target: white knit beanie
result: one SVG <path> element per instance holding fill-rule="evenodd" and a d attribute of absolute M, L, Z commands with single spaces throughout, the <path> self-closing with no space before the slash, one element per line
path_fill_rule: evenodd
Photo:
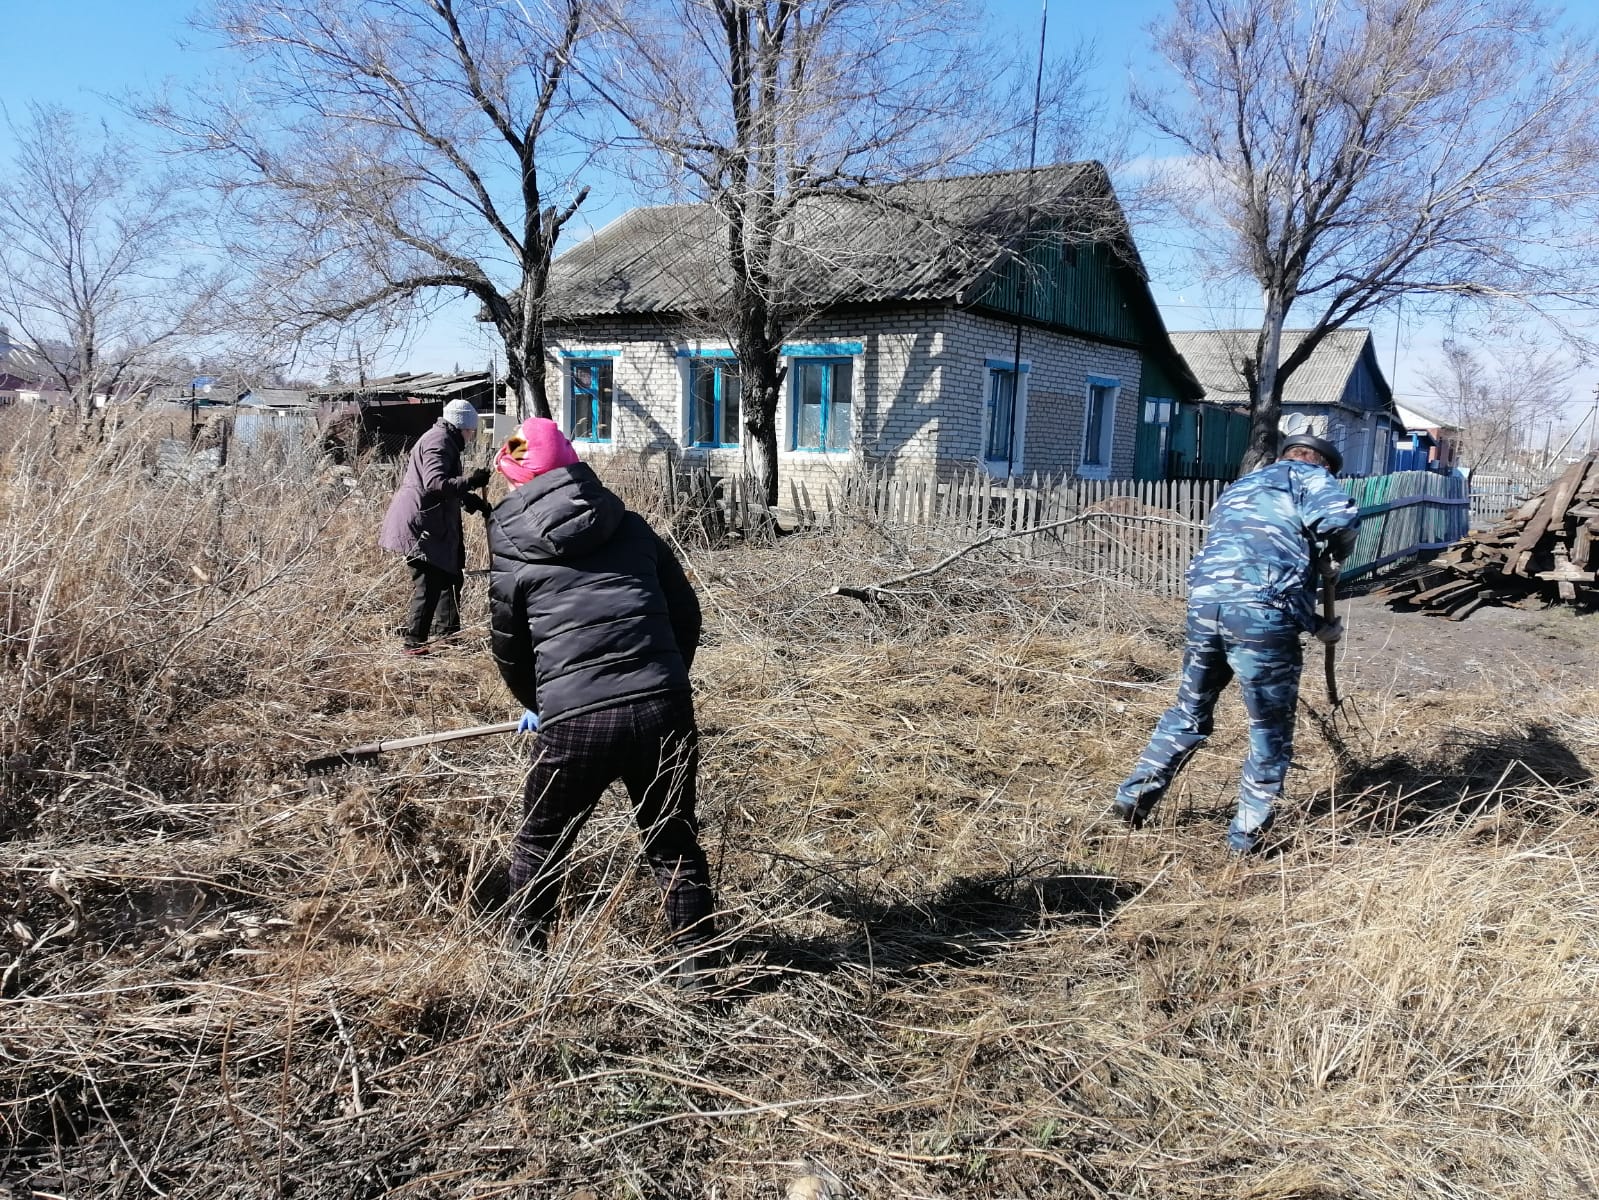
<path fill-rule="evenodd" d="M 462 430 L 474 430 L 478 427 L 479 419 L 477 410 L 467 400 L 457 399 L 448 402 L 443 409 L 442 420 Z"/>

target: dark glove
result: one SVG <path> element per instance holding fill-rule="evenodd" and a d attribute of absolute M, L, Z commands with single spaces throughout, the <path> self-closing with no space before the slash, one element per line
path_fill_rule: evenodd
<path fill-rule="evenodd" d="M 492 511 L 492 505 L 481 495 L 475 492 L 467 492 L 462 497 L 461 503 L 464 510 L 486 516 Z"/>
<path fill-rule="evenodd" d="M 475 469 L 465 477 L 465 488 L 470 491 L 476 491 L 485 487 L 493 476 L 489 467 L 480 467 Z"/>

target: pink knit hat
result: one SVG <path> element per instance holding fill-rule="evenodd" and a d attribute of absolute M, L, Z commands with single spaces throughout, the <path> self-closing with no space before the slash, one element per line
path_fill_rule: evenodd
<path fill-rule="evenodd" d="M 553 420 L 533 416 L 524 421 L 517 432 L 511 436 L 496 456 L 495 466 L 512 484 L 521 485 L 544 473 L 557 468 L 574 465 L 580 461 L 570 441 Z"/>

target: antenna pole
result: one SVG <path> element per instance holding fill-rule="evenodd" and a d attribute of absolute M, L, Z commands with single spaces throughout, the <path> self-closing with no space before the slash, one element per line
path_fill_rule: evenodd
<path fill-rule="evenodd" d="M 1014 474 L 1016 419 L 1022 394 L 1021 383 L 1022 368 L 1021 357 L 1022 334 L 1028 284 L 1028 245 L 1033 209 L 1033 191 L 1047 28 L 1047 0 L 1041 0 L 1040 32 L 1035 80 L 1035 91 L 1031 119 L 1026 197 L 1021 237 L 1021 256 L 1018 266 L 1017 310 L 1014 335 L 1011 403 L 1007 433 L 1007 478 Z"/>

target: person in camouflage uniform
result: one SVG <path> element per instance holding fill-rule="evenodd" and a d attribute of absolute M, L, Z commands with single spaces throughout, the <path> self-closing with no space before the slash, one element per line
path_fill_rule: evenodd
<path fill-rule="evenodd" d="M 1335 445 L 1309 434 L 1285 438 L 1280 459 L 1237 480 L 1224 491 L 1211 516 L 1205 544 L 1189 566 L 1185 651 L 1177 699 L 1161 718 L 1132 772 L 1118 788 L 1111 814 L 1135 828 L 1143 825 L 1185 762 L 1211 734 L 1215 702 L 1230 679 L 1237 677 L 1249 720 L 1249 749 L 1241 777 L 1239 804 L 1227 836 L 1228 848 L 1240 854 L 1256 850 L 1270 827 L 1292 753 L 1292 738 L 1302 661 L 1301 634 L 1307 632 L 1330 645 L 1342 635 L 1341 620 L 1325 621 L 1314 611 L 1318 575 L 1348 556 L 1354 545 L 1358 512 L 1334 476 L 1343 463 Z"/>

